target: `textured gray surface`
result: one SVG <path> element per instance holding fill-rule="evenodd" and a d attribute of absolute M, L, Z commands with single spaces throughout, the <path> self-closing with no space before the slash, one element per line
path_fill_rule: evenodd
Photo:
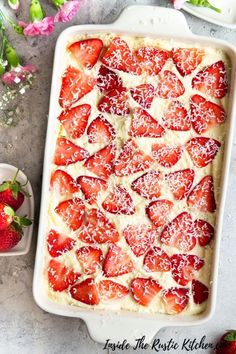
<path fill-rule="evenodd" d="M 32 297 L 32 281 L 37 233 L 37 213 L 36 218 L 33 242 L 29 255 L 16 258 L 12 257 L 0 259 L 0 354 L 18 353 L 22 354 L 61 353 L 76 353 L 83 354 L 108 353 L 103 351 L 101 345 L 95 343 L 89 338 L 86 327 L 81 320 L 54 316 L 44 312 L 36 306 Z M 66 26 L 60 25 L 54 35 L 48 38 L 26 40 L 22 39 L 15 39 L 16 47 L 26 62 L 35 63 L 39 68 L 40 74 L 35 81 L 32 89 L 19 105 L 23 108 L 24 116 L 16 128 L 0 129 L 0 161 L 12 164 L 22 168 L 31 180 L 36 199 L 36 209 L 38 214 L 40 193 L 43 157 L 47 120 L 52 63 L 55 42 L 58 35 Z M 200 339 L 203 335 L 207 335 L 207 341 L 214 341 L 225 329 L 236 327 L 236 299 L 235 295 L 236 289 L 235 277 L 236 257 L 236 244 L 235 240 L 236 220 L 236 186 L 235 182 L 236 174 L 236 149 L 235 142 L 232 156 L 231 169 L 224 222 L 219 273 L 219 285 L 216 312 L 211 321 L 204 326 L 188 328 L 170 328 L 161 330 L 157 336 L 163 343 L 172 338 L 181 344 L 184 337 Z M 112 22 L 126 5 L 133 4 L 153 4 L 167 6 L 167 0 L 146 1 L 134 0 L 84 0 L 79 13 L 74 23 L 107 23 Z M 236 31 L 219 27 L 185 14 L 191 29 L 194 33 L 225 39 L 236 46 Z M 50 13 L 54 12 L 46 0 L 41 0 Z M 156 352 L 149 350 L 135 350 L 136 353 L 151 353 Z M 207 350 L 195 350 L 191 353 L 211 353 Z M 168 353 L 185 353 L 186 351 L 179 349 Z M 26 13 L 21 13 L 19 17 L 27 19 Z M 115 354 L 122 353 L 118 349 Z M 134 351 L 124 351 L 129 354 Z"/>

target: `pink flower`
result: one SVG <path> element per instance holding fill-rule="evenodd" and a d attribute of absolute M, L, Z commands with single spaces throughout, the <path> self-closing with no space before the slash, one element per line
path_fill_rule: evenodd
<path fill-rule="evenodd" d="M 54 21 L 57 22 L 67 22 L 71 21 L 78 11 L 80 5 L 80 1 L 76 0 L 72 0 L 74 1 L 69 1 L 64 3 L 59 10 L 55 16 Z"/>
<path fill-rule="evenodd" d="M 52 17 L 46 17 L 39 21 L 35 21 L 31 23 L 28 24 L 24 22 L 20 21 L 19 24 L 20 26 L 24 28 L 24 35 L 27 36 L 40 36 L 42 35 L 47 36 L 51 34 L 54 30 L 55 26 L 54 25 L 54 18 Z"/>
<path fill-rule="evenodd" d="M 182 8 L 184 4 L 187 0 L 173 0 L 174 6 L 174 8 L 178 10 Z"/>
<path fill-rule="evenodd" d="M 2 76 L 2 80 L 5 84 L 10 86 L 13 85 L 18 84 L 27 80 L 27 78 L 37 71 L 37 70 L 36 66 L 32 65 L 28 65 L 24 66 L 19 66 L 13 69 L 6 73 Z"/>

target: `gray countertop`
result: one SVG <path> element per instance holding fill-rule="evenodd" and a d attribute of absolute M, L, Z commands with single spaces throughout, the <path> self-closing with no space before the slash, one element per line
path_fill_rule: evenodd
<path fill-rule="evenodd" d="M 43 155 L 46 129 L 53 55 L 55 42 L 58 35 L 67 25 L 61 24 L 52 36 L 41 39 L 37 38 L 31 39 L 13 38 L 19 53 L 25 61 L 33 63 L 39 67 L 40 74 L 36 79 L 32 89 L 18 103 L 21 119 L 16 127 L 6 129 L 0 128 L 0 161 L 18 166 L 25 171 L 32 183 L 36 199 L 36 214 L 33 241 L 30 252 L 27 256 L 0 258 L 0 354 L 18 353 L 22 354 L 63 353 L 77 353 L 82 354 L 109 353 L 102 349 L 102 345 L 95 343 L 90 339 L 85 325 L 81 320 L 56 316 L 44 312 L 35 304 L 32 295 L 32 282 L 37 234 L 37 224 L 41 186 Z M 198 327 L 162 329 L 156 336 L 164 343 L 171 339 L 179 343 L 180 349 L 168 352 L 172 354 L 188 352 L 181 349 L 182 342 L 185 337 L 200 340 L 202 336 L 206 335 L 206 342 L 213 342 L 226 329 L 236 327 L 236 282 L 234 282 L 236 265 L 236 217 L 236 182 L 236 140 L 233 150 L 230 175 L 224 221 L 219 272 L 219 284 L 216 311 L 213 318 L 207 324 Z M 108 23 L 113 21 L 124 7 L 131 4 L 151 4 L 169 6 L 167 0 L 82 0 L 82 5 L 77 17 L 73 22 L 78 24 L 93 23 Z M 224 39 L 236 46 L 236 31 L 216 26 L 191 16 L 185 13 L 190 27 L 194 33 Z M 46 0 L 41 0 L 48 12 L 54 12 Z M 154 350 L 136 350 L 135 353 L 154 353 Z M 212 352 L 209 350 L 199 350 L 191 352 L 199 354 Z M 27 18 L 26 12 L 20 14 L 22 18 Z M 116 354 L 123 352 L 120 350 L 115 350 Z M 133 353 L 129 350 L 124 353 Z"/>

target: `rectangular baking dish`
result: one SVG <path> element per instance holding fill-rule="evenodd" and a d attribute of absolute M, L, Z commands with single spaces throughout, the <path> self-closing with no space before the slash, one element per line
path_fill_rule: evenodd
<path fill-rule="evenodd" d="M 34 275 L 33 290 L 35 301 L 41 308 L 48 312 L 59 315 L 82 318 L 86 323 L 91 337 L 96 341 L 104 343 L 108 338 L 115 342 L 127 339 L 131 345 L 135 343 L 135 339 L 145 335 L 149 343 L 160 328 L 171 326 L 188 326 L 204 324 L 213 314 L 216 302 L 217 280 L 221 230 L 229 169 L 233 132 L 233 119 L 236 112 L 236 95 L 235 84 L 236 62 L 236 50 L 226 42 L 214 39 L 197 36 L 191 33 L 183 14 L 174 10 L 151 6 L 132 6 L 125 9 L 114 23 L 106 25 L 81 25 L 68 28 L 60 35 L 56 46 L 52 84 L 49 117 L 45 153 L 41 207 L 37 251 Z M 61 75 L 62 76 L 60 58 L 68 40 L 73 34 L 94 34 L 92 33 L 105 32 L 122 33 L 137 36 L 159 37 L 169 39 L 177 39 L 187 43 L 197 42 L 202 46 L 209 46 L 223 49 L 228 55 L 232 64 L 230 94 L 228 112 L 228 128 L 225 147 L 221 189 L 221 197 L 217 220 L 215 243 L 211 281 L 211 292 L 206 311 L 198 315 L 191 316 L 177 315 L 176 316 L 143 314 L 128 312 L 108 312 L 101 310 L 88 309 L 56 304 L 49 299 L 44 292 L 43 285 L 43 278 L 44 256 L 46 247 L 45 238 L 47 221 L 48 195 L 50 176 L 50 169 L 56 140 L 55 125 L 57 117 L 54 102 L 58 99 Z"/>

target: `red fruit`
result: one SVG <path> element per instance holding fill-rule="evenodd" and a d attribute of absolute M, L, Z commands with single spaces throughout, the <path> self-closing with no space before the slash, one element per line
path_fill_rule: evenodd
<path fill-rule="evenodd" d="M 131 88 L 130 91 L 132 97 L 139 105 L 145 109 L 149 109 L 150 108 L 155 95 L 154 89 L 153 85 L 149 84 L 142 84 L 134 88 Z"/>
<path fill-rule="evenodd" d="M 196 49 L 197 48 L 176 48 L 172 50 L 172 57 L 177 69 L 182 76 L 185 76 L 191 74 L 197 67 L 202 61 L 202 60 L 204 56 L 204 51 Z"/>
<path fill-rule="evenodd" d="M 47 246 L 49 254 L 53 257 L 57 257 L 71 250 L 74 246 L 76 242 L 76 241 L 70 237 L 67 236 L 52 229 L 49 233 L 47 237 Z"/>
<path fill-rule="evenodd" d="M 194 176 L 195 174 L 193 170 L 189 169 L 184 169 L 186 170 L 182 170 L 176 171 L 167 175 L 166 176 L 166 180 L 170 189 L 173 194 L 175 199 L 177 200 L 181 200 L 187 196 L 192 186 L 194 180 Z"/>
<path fill-rule="evenodd" d="M 109 113 L 113 115 L 124 116 L 129 114 L 130 110 L 128 102 L 128 97 L 127 93 L 126 88 L 120 87 L 118 87 L 106 93 L 101 99 L 98 104 L 98 110 L 101 112 Z"/>
<path fill-rule="evenodd" d="M 91 106 L 88 104 L 83 104 L 78 106 L 77 106 L 66 110 L 62 112 L 58 118 L 64 127 L 64 128 L 69 136 L 74 139 L 80 138 L 84 133 L 86 128 L 91 111 Z"/>
<path fill-rule="evenodd" d="M 75 231 L 81 227 L 84 218 L 85 208 L 82 200 L 78 198 L 73 198 L 75 199 L 70 199 L 59 203 L 55 209 L 55 212 L 59 214 L 68 227 L 72 230 Z"/>
<path fill-rule="evenodd" d="M 91 244 L 98 243 L 100 244 L 105 243 L 117 242 L 119 239 L 119 234 L 114 224 L 107 218 L 105 216 L 102 212 L 96 209 L 90 209 L 85 217 L 85 222 L 79 234 L 79 238 L 84 242 Z"/>
<path fill-rule="evenodd" d="M 193 280 L 192 283 L 192 287 L 193 299 L 195 304 L 201 304 L 208 299 L 209 294 L 209 290 L 208 287 L 199 281 L 197 280 Z"/>
<path fill-rule="evenodd" d="M 156 227 L 160 227 L 166 224 L 167 221 L 169 217 L 170 212 L 173 207 L 173 203 L 171 201 L 164 199 L 160 199 L 150 203 L 146 208 L 146 212 L 149 218 Z"/>
<path fill-rule="evenodd" d="M 134 110 L 131 122 L 129 133 L 130 136 L 135 137 L 144 137 L 157 138 L 162 136 L 165 132 L 164 128 L 147 112 L 141 108 L 134 109 Z"/>
<path fill-rule="evenodd" d="M 123 234 L 126 240 L 132 251 L 135 255 L 137 257 L 144 255 L 146 252 L 154 242 L 157 236 L 157 234 L 156 230 L 152 226 L 145 224 L 139 224 L 137 225 L 127 225 L 125 229 L 123 230 Z"/>
<path fill-rule="evenodd" d="M 63 75 L 62 80 L 62 84 L 59 98 L 59 102 L 62 108 L 66 108 L 70 107 L 81 98 L 91 91 L 94 87 L 96 83 L 95 79 L 87 75 L 83 72 L 73 67 L 69 66 Z"/>
<path fill-rule="evenodd" d="M 75 180 L 66 172 L 62 170 L 58 169 L 52 173 L 50 183 L 50 188 L 54 190 L 55 190 L 55 192 L 60 194 L 63 195 L 68 194 L 72 194 L 78 192 L 79 190 L 78 186 Z"/>
<path fill-rule="evenodd" d="M 101 269 L 101 264 L 103 256 L 103 254 L 100 248 L 89 246 L 86 246 L 82 247 L 76 251 L 77 258 L 79 262 L 82 267 L 85 274 L 90 275 L 96 273 L 98 269 Z"/>
<path fill-rule="evenodd" d="M 128 254 L 123 251 L 120 247 L 115 244 L 111 244 L 106 255 L 103 266 L 103 270 L 106 277 L 114 277 L 129 273 L 134 269 L 134 266 L 132 261 Z"/>
<path fill-rule="evenodd" d="M 202 134 L 209 130 L 217 125 L 224 123 L 226 116 L 224 109 L 218 105 L 212 102 L 208 101 L 200 95 L 195 95 L 191 97 L 190 105 L 192 125 L 194 129 L 198 134 Z"/>
<path fill-rule="evenodd" d="M 176 98 L 184 94 L 185 90 L 185 89 L 182 83 L 174 73 L 170 71 L 166 70 L 165 71 L 161 73 L 159 79 L 156 92 L 158 97 L 165 99 L 171 99 Z"/>
<path fill-rule="evenodd" d="M 195 220 L 194 224 L 196 235 L 199 245 L 203 247 L 209 244 L 212 239 L 214 236 L 214 230 L 213 226 L 204 220 L 198 219 L 196 220 Z"/>
<path fill-rule="evenodd" d="M 137 172 L 142 171 L 149 168 L 153 162 L 153 159 L 149 156 L 144 154 L 133 140 L 129 140 L 125 142 L 125 143 L 122 150 L 119 155 L 118 159 L 115 161 L 114 166 L 115 175 L 120 177 L 124 176 L 128 176 Z"/>
<path fill-rule="evenodd" d="M 135 301 L 139 304 L 143 306 L 148 306 L 152 301 L 156 295 L 160 292 L 162 288 L 159 283 L 155 280 L 150 278 L 144 278 L 138 277 L 140 278 L 134 278 L 131 283 L 131 292 Z"/>
<path fill-rule="evenodd" d="M 0 202 L 0 231 L 8 228 L 9 225 L 13 222 L 14 218 L 14 211 L 11 207 L 4 203 Z"/>
<path fill-rule="evenodd" d="M 124 187 L 118 185 L 114 187 L 114 188 L 108 195 L 104 201 L 103 200 L 102 207 L 108 212 L 114 214 L 121 215 L 119 214 L 129 215 L 133 215 L 135 212 L 135 208 L 133 202 L 133 201 L 130 195 Z"/>
<path fill-rule="evenodd" d="M 156 75 L 161 71 L 167 60 L 170 56 L 170 54 L 168 51 L 160 50 L 154 47 L 142 47 L 137 50 L 135 54 L 138 61 L 143 70 L 147 72 L 150 75 Z"/>
<path fill-rule="evenodd" d="M 0 251 L 6 251 L 11 249 L 17 245 L 21 239 L 23 234 L 22 229 L 18 227 L 14 227 L 17 226 L 14 224 L 12 224 L 6 228 L 2 230 L 0 230 Z"/>
<path fill-rule="evenodd" d="M 216 209 L 216 205 L 214 193 L 214 185 L 212 176 L 205 176 L 199 183 L 199 184 L 194 187 L 190 193 L 187 199 L 187 202 L 188 206 L 195 208 L 203 212 L 208 212 L 213 213 Z"/>
<path fill-rule="evenodd" d="M 95 143 L 104 144 L 105 142 L 106 146 L 111 140 L 115 138 L 115 131 L 113 127 L 104 117 L 100 115 L 95 119 L 92 121 L 87 130 L 88 139 L 89 143 Z"/>
<path fill-rule="evenodd" d="M 207 166 L 208 164 L 212 162 L 215 157 L 221 146 L 221 143 L 214 139 L 205 137 L 197 137 L 188 141 L 185 146 L 187 151 L 191 158 L 195 166 L 200 168 L 203 167 Z"/>
<path fill-rule="evenodd" d="M 117 88 L 121 88 L 123 86 L 121 78 L 113 71 L 109 69 L 102 65 L 101 65 L 98 73 L 97 82 L 97 86 L 99 87 L 100 91 L 105 92 L 110 91 Z"/>
<path fill-rule="evenodd" d="M 181 146 L 169 146 L 162 144 L 153 144 L 152 147 L 152 154 L 155 160 L 162 166 L 167 168 L 173 166 L 178 162 L 182 155 L 183 150 Z"/>
<path fill-rule="evenodd" d="M 216 354 L 235 354 L 236 352 L 236 331 L 234 330 L 229 330 L 222 336 L 219 342 L 216 346 Z"/>
<path fill-rule="evenodd" d="M 121 299 L 129 294 L 129 289 L 125 287 L 125 286 L 118 283 L 114 282 L 110 280 L 101 280 L 99 284 L 99 293 L 101 300 L 102 301 L 106 302 L 108 301 Z"/>
<path fill-rule="evenodd" d="M 116 150 L 115 145 L 111 144 L 107 146 L 98 151 L 87 159 L 84 165 L 89 171 L 102 178 L 107 179 L 113 172 L 113 161 L 115 157 Z"/>
<path fill-rule="evenodd" d="M 150 272 L 167 272 L 171 270 L 171 264 L 169 256 L 167 255 L 165 251 L 158 247 L 153 247 L 152 249 L 148 251 L 144 258 L 144 267 L 145 271 Z"/>
<path fill-rule="evenodd" d="M 136 75 L 141 75 L 142 71 L 135 57 L 132 53 L 127 44 L 124 40 L 118 37 L 115 37 L 111 42 L 107 50 L 101 59 L 102 63 L 110 68 Z"/>
<path fill-rule="evenodd" d="M 166 312 L 169 314 L 174 315 L 180 313 L 185 309 L 189 302 L 189 289 L 183 288 L 174 288 L 174 287 L 164 291 L 163 298 L 165 304 Z"/>
<path fill-rule="evenodd" d="M 186 109 L 182 104 L 182 103 L 178 101 L 175 101 L 171 103 L 170 104 L 162 119 L 163 119 L 166 128 L 167 128 L 174 131 L 187 131 L 191 129 L 191 121 L 188 113 Z"/>
<path fill-rule="evenodd" d="M 93 278 L 87 278 L 87 279 L 79 283 L 78 283 L 71 287 L 70 292 L 72 298 L 76 300 L 84 303 L 90 305 L 98 305 L 100 301 L 99 296 L 98 289 L 96 284 Z"/>
<path fill-rule="evenodd" d="M 59 166 L 63 166 L 72 164 L 85 159 L 88 158 L 89 154 L 86 150 L 76 145 L 69 140 L 65 138 L 62 137 L 57 139 L 56 149 L 55 152 L 54 163 Z"/>
<path fill-rule="evenodd" d="M 95 38 L 90 38 L 88 39 L 82 40 L 74 43 L 69 46 L 68 49 L 70 52 L 78 62 L 80 65 L 87 69 L 92 69 L 93 67 L 97 62 L 100 54 L 103 47 L 103 43 L 101 39 Z"/>
<path fill-rule="evenodd" d="M 101 191 L 105 191 L 107 188 L 107 182 L 102 179 L 94 177 L 88 176 L 79 176 L 77 179 L 77 183 L 79 184 L 82 191 L 84 195 L 86 200 L 91 204 L 95 203 L 99 194 Z"/>
<path fill-rule="evenodd" d="M 196 236 L 193 222 L 192 218 L 190 214 L 186 212 L 182 212 L 166 226 L 161 235 L 160 240 L 163 244 L 180 249 L 181 251 L 188 252 L 194 248 L 196 244 Z"/>
<path fill-rule="evenodd" d="M 228 87 L 226 71 L 223 61 L 219 61 L 215 63 L 206 67 L 202 70 L 193 78 L 192 82 L 192 86 L 193 88 L 213 97 L 220 99 L 224 97 L 227 93 Z"/>
<path fill-rule="evenodd" d="M 138 178 L 132 182 L 131 187 L 132 189 L 143 197 L 152 200 L 154 200 L 160 197 L 161 193 L 161 173 L 157 171 L 149 171 Z"/>
<path fill-rule="evenodd" d="M 54 291 L 58 291 L 60 292 L 67 289 L 69 286 L 74 284 L 80 276 L 80 274 L 67 267 L 63 264 L 53 259 L 51 259 L 48 265 L 48 282 L 50 286 Z"/>
<path fill-rule="evenodd" d="M 195 255 L 185 254 L 176 254 L 171 257 L 172 269 L 172 274 L 173 278 L 179 285 L 186 286 L 192 279 L 196 277 L 197 273 L 204 265 L 204 260 L 200 259 L 199 257 Z"/>

